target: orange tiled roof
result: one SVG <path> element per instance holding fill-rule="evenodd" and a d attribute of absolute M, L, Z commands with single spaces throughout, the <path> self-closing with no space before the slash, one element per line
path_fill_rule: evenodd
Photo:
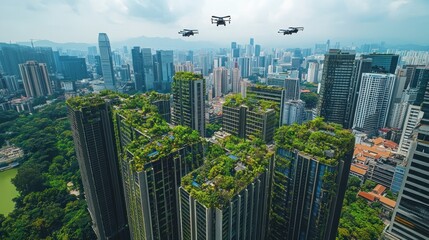
<path fill-rule="evenodd" d="M 383 196 L 380 196 L 379 200 L 381 203 L 386 205 L 392 208 L 394 208 L 396 204 L 396 201 L 390 199 Z"/>
<path fill-rule="evenodd" d="M 380 137 L 379 137 L 375 139 L 373 139 L 373 143 L 376 145 L 379 145 L 383 143 L 384 141 L 384 139 Z"/>
<path fill-rule="evenodd" d="M 386 189 L 386 187 L 382 185 L 378 184 L 373 190 L 372 192 L 376 193 L 377 194 L 382 194 Z"/>
<path fill-rule="evenodd" d="M 358 192 L 358 196 L 362 197 L 372 202 L 376 200 L 376 197 L 372 194 L 366 192 L 360 191 Z"/>
<path fill-rule="evenodd" d="M 366 170 L 360 168 L 353 165 L 352 164 L 350 169 L 351 171 L 360 175 L 364 175 L 366 174 Z"/>
<path fill-rule="evenodd" d="M 369 146 L 361 144 L 356 144 L 355 147 L 354 154 L 355 156 L 360 154 L 366 156 L 374 158 L 379 158 L 381 157 L 386 158 L 390 157 L 392 153 L 391 152 L 390 150 L 385 149 L 375 146 Z"/>
<path fill-rule="evenodd" d="M 366 157 L 362 156 L 359 156 L 355 159 L 362 162 L 365 162 L 367 160 Z"/>
<path fill-rule="evenodd" d="M 400 146 L 398 144 L 392 141 L 388 140 L 387 139 L 384 143 L 384 146 L 391 149 L 396 149 Z"/>

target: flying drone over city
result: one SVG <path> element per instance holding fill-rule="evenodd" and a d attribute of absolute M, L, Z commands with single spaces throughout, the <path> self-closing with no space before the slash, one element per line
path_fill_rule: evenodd
<path fill-rule="evenodd" d="M 216 24 L 216 26 L 222 25 L 226 26 L 226 22 L 231 23 L 231 16 L 227 15 L 229 16 L 220 17 L 216 16 L 212 16 L 211 21 L 212 24 Z"/>
<path fill-rule="evenodd" d="M 293 33 L 297 33 L 298 31 L 302 31 L 305 29 L 302 27 L 290 27 L 287 29 L 279 29 L 278 33 L 283 33 L 283 35 L 292 35 Z"/>
<path fill-rule="evenodd" d="M 180 31 L 177 33 L 182 34 L 183 37 L 187 37 L 194 36 L 194 34 L 198 34 L 198 30 L 196 30 L 184 29 Z"/>

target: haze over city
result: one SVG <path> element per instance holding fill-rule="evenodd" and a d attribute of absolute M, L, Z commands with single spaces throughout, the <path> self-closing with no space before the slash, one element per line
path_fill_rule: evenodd
<path fill-rule="evenodd" d="M 73 42 L 96 43 L 98 32 L 107 32 L 113 43 L 140 36 L 178 38 L 177 31 L 183 28 L 197 28 L 201 33 L 196 37 L 185 41 L 204 41 L 220 44 L 227 44 L 232 41 L 247 42 L 249 37 L 253 37 L 264 46 L 283 47 L 298 47 L 311 46 L 316 42 L 323 42 L 330 38 L 332 42 L 340 42 L 348 45 L 384 41 L 390 44 L 415 44 L 426 45 L 429 40 L 428 28 L 429 22 L 429 2 L 424 0 L 382 0 L 378 1 L 366 0 L 329 0 L 325 1 L 309 0 L 280 0 L 260 1 L 256 0 L 220 1 L 163 0 L 157 1 L 127 0 L 106 0 L 72 1 L 68 0 L 50 1 L 45 0 L 21 1 L 1 0 L 0 14 L 2 18 L 0 25 L 3 33 L 0 37 L 1 42 L 27 42 L 31 39 L 45 39 L 57 42 Z M 216 27 L 209 23 L 211 15 L 232 15 L 232 23 L 227 27 Z M 305 26 L 305 31 L 298 35 L 286 38 L 277 33 L 277 29 L 290 26 Z"/>

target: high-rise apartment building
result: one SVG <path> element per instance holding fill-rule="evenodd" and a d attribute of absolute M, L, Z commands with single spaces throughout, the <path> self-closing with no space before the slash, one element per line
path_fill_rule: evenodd
<path fill-rule="evenodd" d="M 228 97 L 222 109 L 223 113 L 223 130 L 235 136 L 242 138 L 251 138 L 251 136 L 255 136 L 266 142 L 271 142 L 274 135 L 274 130 L 278 123 L 275 110 L 271 108 L 265 108 L 268 106 L 264 106 L 257 102 L 249 101 L 245 102 L 239 95 L 233 95 Z"/>
<path fill-rule="evenodd" d="M 270 183 L 272 164 L 272 153 L 268 152 L 267 148 L 251 144 L 241 143 L 241 147 L 246 144 L 246 149 L 236 150 L 228 154 L 221 155 L 210 161 L 206 161 L 205 165 L 183 178 L 180 190 L 180 215 L 181 239 L 190 240 L 205 239 L 209 240 L 222 239 L 238 239 L 261 240 L 267 239 L 267 233 Z"/>
<path fill-rule="evenodd" d="M 103 77 L 105 85 L 105 88 L 109 90 L 116 90 L 116 81 L 113 68 L 112 55 L 109 38 L 108 37 L 106 33 L 99 33 L 98 39 L 100 55 L 102 74 L 103 72 Z"/>
<path fill-rule="evenodd" d="M 305 111 L 305 102 L 301 100 L 289 100 L 284 103 L 283 112 L 283 113 L 281 117 L 281 125 L 290 125 L 294 123 L 301 124 L 306 120 Z"/>
<path fill-rule="evenodd" d="M 33 97 L 35 98 L 43 96 L 52 95 L 53 93 L 52 87 L 47 68 L 45 63 L 39 63 L 35 61 L 29 61 L 23 64 L 19 64 L 19 67 L 21 74 L 25 91 L 27 97 Z"/>
<path fill-rule="evenodd" d="M 128 223 L 132 239 L 164 239 L 175 240 L 179 234 L 178 189 L 182 176 L 199 167 L 203 162 L 203 150 L 200 137 L 197 132 L 191 130 L 187 127 L 177 126 L 171 129 L 149 105 L 148 98 L 142 98 L 131 102 L 134 108 L 130 108 L 125 102 L 115 112 L 116 124 L 121 153 L 120 162 L 128 216 Z"/>
<path fill-rule="evenodd" d="M 370 135 L 375 135 L 380 128 L 384 128 L 386 126 L 389 109 L 392 98 L 396 76 L 392 74 L 366 73 L 363 73 L 361 81 L 354 119 L 353 128 L 354 129 L 368 133 Z"/>
<path fill-rule="evenodd" d="M 99 96 L 81 97 L 72 98 L 67 101 L 68 111 L 68 116 L 71 123 L 75 148 L 85 194 L 84 194 L 93 223 L 93 227 L 98 239 L 129 239 L 129 233 L 123 191 L 121 184 L 115 139 L 113 127 L 111 100 L 105 99 Z"/>
<path fill-rule="evenodd" d="M 429 177 L 429 124 L 429 84 L 426 85 L 424 99 L 421 108 L 423 115 L 419 125 L 415 129 L 415 134 L 413 143 L 408 155 L 407 164 L 401 189 L 398 196 L 397 203 L 392 216 L 391 223 L 387 229 L 386 234 L 386 238 L 391 239 L 412 239 L 425 240 L 429 235 L 429 231 L 427 224 L 429 221 Z"/>
<path fill-rule="evenodd" d="M 423 117 L 423 113 L 421 110 L 421 106 L 411 105 L 409 105 L 402 130 L 401 139 L 399 145 L 399 147 L 398 152 L 404 155 L 405 156 L 407 156 L 413 142 L 413 132 L 420 122 L 421 118 Z"/>
<path fill-rule="evenodd" d="M 219 97 L 228 93 L 229 93 L 228 74 L 228 69 L 227 69 L 223 67 L 218 67 L 213 70 L 214 94 L 215 92 L 215 97 Z"/>
<path fill-rule="evenodd" d="M 326 122 L 331 122 L 339 124 L 346 128 L 348 124 L 347 107 L 349 99 L 349 90 L 352 86 L 352 75 L 355 57 L 355 53 L 332 49 L 325 56 L 320 92 L 320 97 L 317 108 L 317 115 L 323 117 Z"/>
<path fill-rule="evenodd" d="M 172 85 L 173 101 L 172 124 L 177 125 L 182 125 L 190 127 L 190 128 L 199 132 L 200 136 L 205 137 L 205 79 L 200 75 L 187 72 L 180 72 L 175 74 Z"/>
<path fill-rule="evenodd" d="M 331 240 L 335 239 L 350 168 L 354 146 L 354 137 L 351 132 L 343 129 L 337 125 L 326 123 L 319 118 L 300 125 L 281 126 L 275 136 L 277 148 L 274 171 L 270 223 L 270 240 L 288 240 L 303 239 L 314 240 L 327 239 Z"/>
<path fill-rule="evenodd" d="M 233 68 L 231 71 L 232 90 L 233 93 L 240 93 L 241 91 L 241 79 L 240 70 L 237 68 Z"/>
<path fill-rule="evenodd" d="M 319 63 L 315 62 L 309 62 L 307 74 L 307 82 L 313 83 L 317 83 L 318 81 Z"/>

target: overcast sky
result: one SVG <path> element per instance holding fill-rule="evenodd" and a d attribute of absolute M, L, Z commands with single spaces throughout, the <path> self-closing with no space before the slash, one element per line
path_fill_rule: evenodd
<path fill-rule="evenodd" d="M 330 39 L 332 44 L 338 41 L 343 44 L 385 41 L 392 44 L 411 43 L 429 45 L 429 0 L 423 0 L 225 0 L 62 0 L 0 0 L 0 42 L 10 42 L 29 41 L 29 39 L 46 39 L 58 42 L 79 42 L 96 43 L 99 32 L 106 32 L 112 42 L 140 36 L 179 38 L 178 31 L 182 28 L 194 28 L 200 30 L 200 34 L 185 40 L 192 41 L 200 40 L 224 43 L 226 48 L 232 40 L 247 44 L 249 37 L 254 37 L 256 43 L 268 45 L 278 45 L 297 46 L 310 45 Z M 231 25 L 217 27 L 210 23 L 210 15 L 232 15 Z M 284 36 L 277 33 L 278 29 L 290 26 L 304 26 L 304 31 L 292 36 Z"/>

